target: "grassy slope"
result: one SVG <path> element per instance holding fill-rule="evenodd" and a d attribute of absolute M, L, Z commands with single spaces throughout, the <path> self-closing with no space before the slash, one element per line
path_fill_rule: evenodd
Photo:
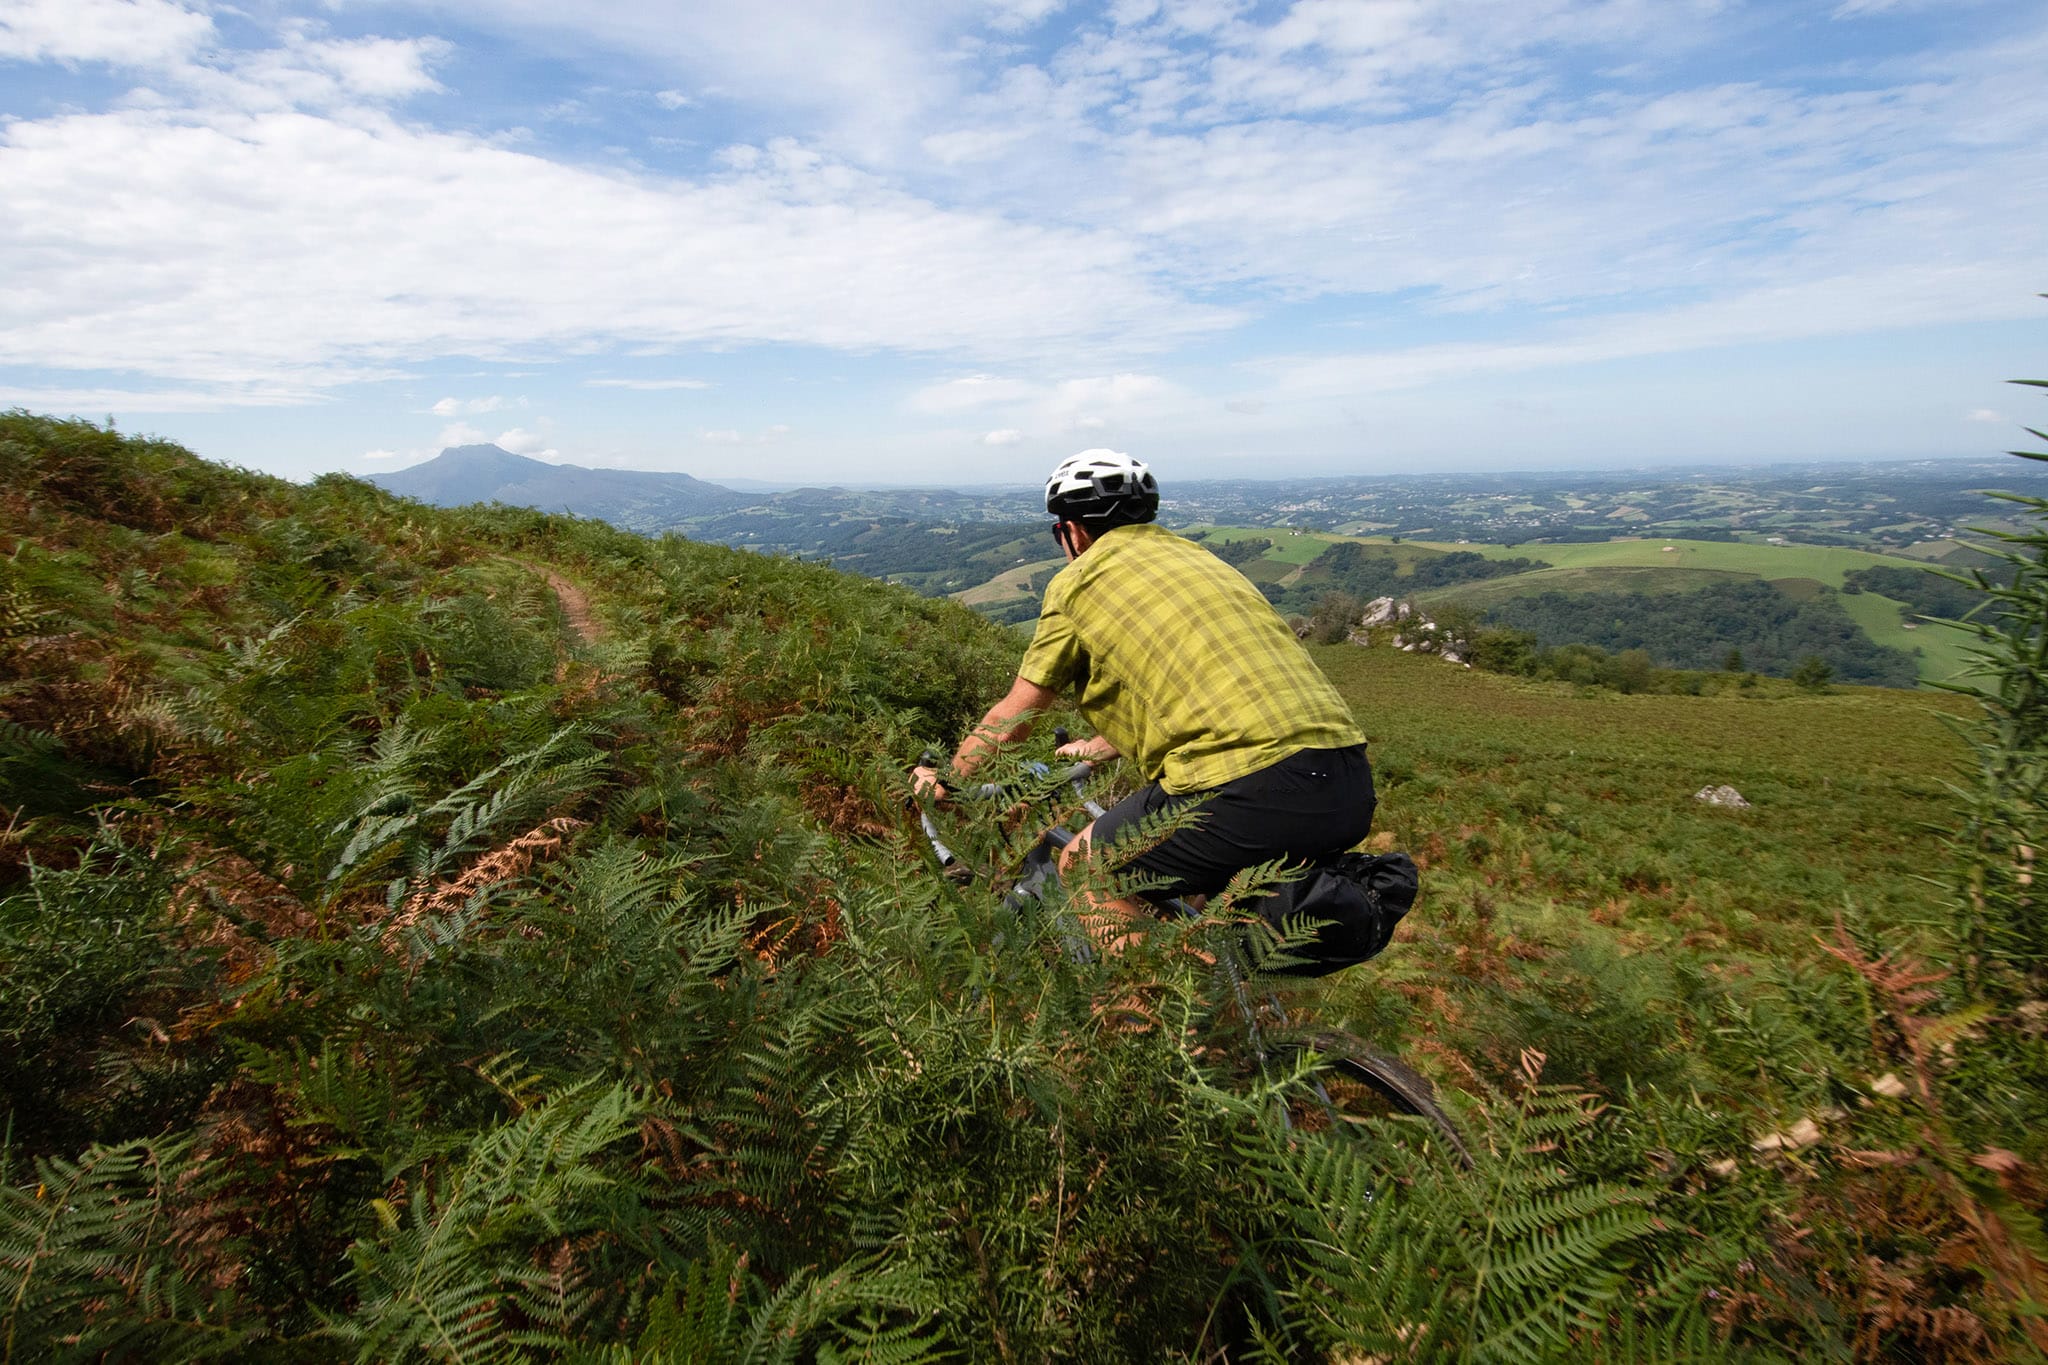
<path fill-rule="evenodd" d="M 102 790 L 145 841 L 177 819 L 192 852 L 232 922 L 157 893 L 156 939 L 236 955 L 220 982 L 202 953 L 136 1001 L 104 988 L 8 1059 L 23 1070 L 48 1038 L 82 1038 L 60 1092 L 99 1133 L 270 1134 L 234 1154 L 230 1195 L 188 1201 L 195 1247 L 284 1192 L 314 1212 L 265 1233 L 290 1251 L 219 1277 L 287 1358 L 312 1349 L 313 1311 L 394 1334 L 413 1321 L 403 1294 L 469 1235 L 406 1241 L 464 1147 L 527 1122 L 519 1092 L 590 1076 L 631 1085 L 639 1107 L 573 1169 L 596 1189 L 644 1177 L 670 1223 L 660 1237 L 585 1236 L 538 1218 L 474 1237 L 514 1277 L 548 1263 L 614 1294 L 674 1273 L 704 1245 L 698 1211 L 772 1207 L 776 1219 L 713 1225 L 762 1271 L 715 1266 L 715 1302 L 879 1245 L 957 1294 L 932 1312 L 966 1344 L 990 1340 L 981 1285 L 1073 1285 L 1055 1309 L 1009 1312 L 1010 1330 L 1047 1333 L 1026 1357 L 1104 1359 L 1102 1342 L 1134 1322 L 1198 1326 L 1229 1288 L 1200 1280 L 1275 1234 L 1230 1221 L 1274 1194 L 1221 1186 L 1249 1164 L 1187 1097 L 1148 1090 L 1188 1070 L 1167 1029 L 1103 1027 L 1089 1000 L 1126 994 L 1119 978 L 1067 980 L 1065 957 L 984 932 L 973 895 L 941 884 L 895 804 L 897 751 L 975 715 L 1014 660 L 993 631 L 948 607 L 822 569 L 505 510 L 434 514 L 338 479 L 306 491 L 212 474 L 190 501 L 219 524 L 163 509 L 143 528 L 113 526 L 14 490 L 6 589 L 19 667 L 2 699 L 41 705 L 70 745 L 104 742 Z M 1629 697 L 1461 671 L 1424 658 L 1338 646 L 1317 655 L 1363 719 L 1384 784 L 1381 831 L 1427 863 L 1426 896 L 1393 953 L 1325 988 L 1329 1003 L 1455 1082 L 1507 1076 L 1524 1046 L 1547 1052 L 1554 1080 L 1595 1080 L 1615 1103 L 1604 1172 L 1570 1152 L 1544 1163 L 1669 1185 L 1666 1218 L 1780 1223 L 1816 1243 L 1865 1223 L 1784 1209 L 1796 1184 L 1750 1153 L 1756 1131 L 1839 1102 L 1833 1083 L 1867 1079 L 1865 1006 L 1812 941 L 1838 909 L 1894 929 L 1932 916 L 1928 825 L 1951 821 L 1942 782 L 1962 752 L 1935 717 L 1953 699 L 1856 688 L 1814 698 L 1768 683 L 1754 695 Z M 67 981 L 92 964 L 117 986 L 137 948 L 73 913 L 43 915 L 41 895 L 15 897 L 1 976 L 22 1029 L 25 960 Z M 525 566 L 555 565 L 593 593 L 615 643 L 599 649 L 564 632 L 555 599 Z M 579 756 L 520 796 L 505 756 L 549 736 Z M 442 798 L 480 771 L 501 796 L 471 804 L 489 838 L 458 838 Z M 362 839 L 397 795 L 433 820 L 380 853 Z M 13 834 L 62 853 L 89 824 L 56 811 Z M 588 1348 L 640 1310 L 612 1302 L 561 1327 Z M 86 470 L 85 490 L 144 501 L 162 480 Z M 1707 782 L 1733 782 L 1757 808 L 1714 811 L 1690 800 Z M 51 881 L 87 909 L 135 876 Z M 392 1088 L 354 1097 L 327 1082 L 329 1057 Z M 816 1010 L 788 945 L 805 925 L 816 955 Z M 200 688 L 178 708 L 135 705 L 137 684 Z M 1157 1265 L 1163 1284 L 1194 1283 L 1191 1307 L 1125 1275 Z M 1275 1287 L 1318 1308 L 1347 1303 L 1307 1280 Z M 1741 1160 L 1749 1187 L 1707 1181 L 1708 1159 Z M 404 1217 L 383 1205 L 395 1173 L 420 1196 Z M 995 1271 L 956 1227 L 994 1227 Z M 1840 1146 L 1875 1149 L 1902 1139 L 1858 1128 Z M 1862 1240 L 1829 1269 L 1849 1280 L 1870 1252 Z M 161 1037 L 132 1029 L 143 1004 L 172 1025 Z M 1361 1302 L 1399 1284 L 1379 1258 Z M 1303 1205 L 1320 1244 L 1336 1210 Z M 398 936 L 417 903 L 443 908 Z M 1214 1172 L 1185 1155 L 1231 1152 Z M 857 1243 L 843 1211 L 870 1211 Z"/>
<path fill-rule="evenodd" d="M 1876 643 L 1918 654 L 1921 680 L 1935 682 L 1951 679 L 1969 664 L 1964 650 L 1969 637 L 1957 630 L 1920 621 L 1914 630 L 1905 629 L 1911 609 L 1895 599 L 1869 592 L 1838 598 L 1845 611 Z"/>
<path fill-rule="evenodd" d="M 1018 565 L 975 587 L 951 594 L 952 599 L 970 607 L 995 603 L 1006 603 L 1015 598 L 1035 573 L 1045 568 L 1052 567 L 1059 563 L 1057 556 Z"/>
<path fill-rule="evenodd" d="M 1341 540 L 1357 538 L 1311 533 L 1296 533 L 1287 529 L 1247 527 L 1216 527 L 1209 530 L 1209 538 L 1221 542 L 1249 539 L 1269 539 L 1273 542 L 1262 558 L 1297 566 L 1307 565 L 1331 545 Z"/>
<path fill-rule="evenodd" d="M 1592 566 L 1548 569 L 1435 590 L 1419 595 L 1423 603 L 1453 599 L 1484 608 L 1512 598 L 1548 592 L 1684 592 L 1697 590 L 1718 582 L 1743 579 L 1752 575 L 1713 569 L 1623 566 Z"/>
<path fill-rule="evenodd" d="M 1846 573 L 1857 568 L 1887 567 L 1920 560 L 1840 548 L 1651 538 L 1590 543 L 1506 546 L 1487 544 L 1403 543 L 1430 553 L 1465 550 L 1494 559 L 1526 557 L 1544 560 L 1550 568 L 1423 594 L 1424 601 L 1458 600 L 1484 608 L 1512 598 L 1544 592 L 1674 592 L 1695 590 L 1717 580 L 1742 577 L 1805 581 L 1840 588 Z M 1964 666 L 1959 638 L 1924 625 L 1913 631 L 1902 630 L 1896 601 L 1867 595 L 1841 599 L 1849 614 L 1876 643 L 1918 653 L 1922 681 L 1947 680 Z M 1297 536 L 1252 528 L 1217 528 L 1210 535 L 1224 541 L 1264 535 L 1274 539 L 1273 548 L 1260 560 L 1242 568 L 1255 582 L 1285 581 L 1333 543 L 1374 538 L 1307 533 Z"/>
<path fill-rule="evenodd" d="M 1900 558 L 1851 549 L 1794 545 L 1774 546 L 1737 542 L 1712 542 L 1653 538 L 1576 544 L 1436 546 L 1443 549 L 1464 548 L 1491 558 L 1536 557 L 1560 568 L 1627 566 L 1729 571 L 1769 578 L 1812 578 L 1839 589 L 1845 573 L 1858 568 L 1897 566 Z M 1677 547 L 1673 554 L 1663 551 L 1666 544 Z"/>
<path fill-rule="evenodd" d="M 1945 787 L 1964 752 L 1938 715 L 1962 710 L 1951 697 L 1850 687 L 1824 695 L 1621 696 L 1462 670 L 1399 652 L 1332 645 L 1316 657 L 1362 718 L 1382 783 L 1378 829 L 1428 864 L 1425 898 L 1398 948 L 1336 989 L 1354 1015 L 1445 1042 L 1466 1055 L 1543 1043 L 1533 1022 L 1517 1037 L 1519 1013 L 1572 976 L 1553 957 L 1650 964 L 1661 973 L 1683 959 L 1725 984 L 1822 958 L 1812 938 L 1843 909 L 1896 925 L 1930 916 L 1938 893 L 1919 879 L 1930 863 L 1928 827 L 1950 822 Z M 1743 1095 L 1744 1079 L 1714 1074 L 1705 1041 L 1678 1027 L 1658 1041 L 1657 1066 L 1731 1102 L 1773 1104 L 1770 1094 Z M 1596 1078 L 1613 1086 L 1653 1060 L 1649 1054 L 1585 1062 Z M 1754 804 L 1749 812 L 1713 808 L 1692 799 L 1703 786 L 1732 784 Z M 1483 953 L 1484 966 L 1467 964 L 1458 944 L 1482 927 L 1502 954 Z M 1502 971 L 1527 977 L 1528 999 L 1498 995 Z"/>

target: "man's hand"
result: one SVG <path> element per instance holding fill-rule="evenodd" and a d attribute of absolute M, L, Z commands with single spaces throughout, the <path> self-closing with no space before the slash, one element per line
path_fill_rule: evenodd
<path fill-rule="evenodd" d="M 1119 757 L 1119 752 L 1114 745 L 1105 738 L 1099 735 L 1083 740 L 1073 741 L 1058 747 L 1055 751 L 1057 756 L 1095 763 L 1102 762 Z"/>
<path fill-rule="evenodd" d="M 921 796 L 927 796 L 934 800 L 943 800 L 946 792 L 936 768 L 930 766 L 920 765 L 912 769 L 914 792 Z"/>

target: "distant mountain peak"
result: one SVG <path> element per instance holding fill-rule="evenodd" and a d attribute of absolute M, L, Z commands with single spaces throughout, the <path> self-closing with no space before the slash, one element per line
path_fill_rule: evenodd
<path fill-rule="evenodd" d="M 492 502 L 597 518 L 630 530 L 657 531 L 673 528 L 690 518 L 750 505 L 756 499 L 682 473 L 590 468 L 567 464 L 553 464 L 512 453 L 493 443 L 446 447 L 435 457 L 404 469 L 375 476 L 370 480 L 393 492 L 443 507 Z"/>

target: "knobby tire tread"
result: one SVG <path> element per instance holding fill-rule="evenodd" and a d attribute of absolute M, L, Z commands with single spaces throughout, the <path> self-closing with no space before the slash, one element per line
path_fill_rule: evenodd
<path fill-rule="evenodd" d="M 1348 1033 L 1322 1030 L 1304 1040 L 1305 1045 L 1322 1055 L 1325 1065 L 1376 1092 L 1398 1112 L 1423 1119 L 1436 1131 L 1464 1169 L 1473 1167 L 1471 1153 L 1457 1125 L 1437 1101 L 1432 1083 L 1401 1061 L 1370 1046 Z"/>

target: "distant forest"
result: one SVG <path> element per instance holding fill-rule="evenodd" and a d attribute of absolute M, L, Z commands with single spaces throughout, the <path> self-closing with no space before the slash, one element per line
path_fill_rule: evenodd
<path fill-rule="evenodd" d="M 1265 593 L 1283 610 L 1309 614 L 1325 596 L 1336 592 L 1366 601 L 1382 596 L 1402 596 L 1548 568 L 1549 563 L 1528 558 L 1492 559 L 1470 551 L 1418 554 L 1399 545 L 1346 542 L 1336 544 L 1314 561 L 1298 583 L 1285 589 L 1268 583 Z M 1231 547 L 1211 547 L 1220 551 Z"/>
<path fill-rule="evenodd" d="M 1904 567 L 1880 567 L 1852 570 L 1844 575 L 1844 593 L 1871 592 L 1905 603 L 1909 615 L 1958 620 L 1970 612 L 1986 610 L 1995 603 L 1979 588 L 1934 570 Z M 2011 581 L 2010 569 L 1984 571 L 1987 581 L 2001 585 Z"/>
<path fill-rule="evenodd" d="M 1838 681 L 1907 688 L 1917 685 L 1917 667 L 1909 653 L 1872 642 L 1829 593 L 1801 602 L 1759 580 L 1719 583 L 1690 593 L 1546 593 L 1502 601 L 1487 614 L 1488 623 L 1528 633 L 1543 647 L 1590 643 L 1612 653 L 1639 648 L 1666 667 L 1712 671 L 1728 667 L 1787 677 L 1810 655 L 1822 659 Z M 1909 569 L 1894 571 L 1940 581 L 1931 574 Z"/>

